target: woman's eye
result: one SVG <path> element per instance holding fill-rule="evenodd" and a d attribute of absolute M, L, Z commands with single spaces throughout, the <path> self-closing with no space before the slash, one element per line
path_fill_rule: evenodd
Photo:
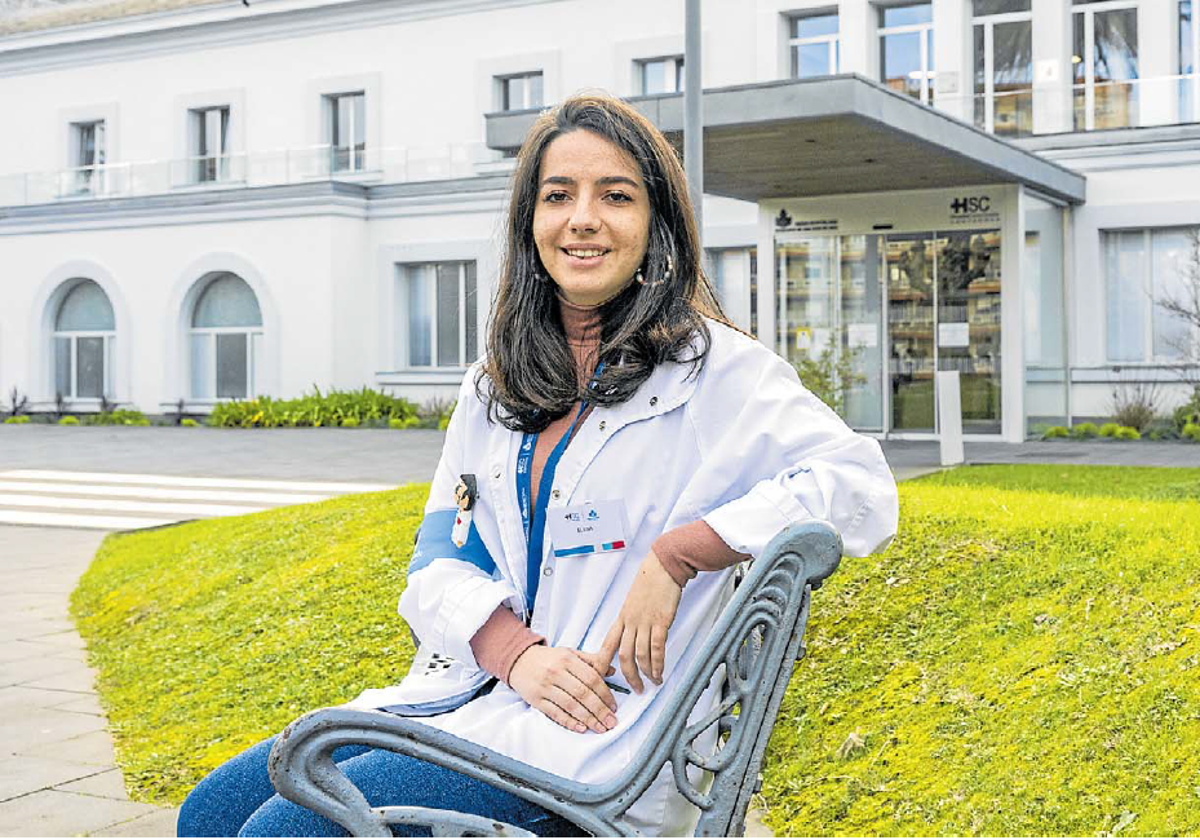
<path fill-rule="evenodd" d="M 618 192 L 612 192 L 614 193 L 609 193 L 607 197 L 612 201 L 616 203 L 624 203 L 633 201 L 632 197 L 624 193 Z"/>
<path fill-rule="evenodd" d="M 561 191 L 553 191 L 545 195 L 543 200 L 549 203 L 558 203 L 566 200 L 570 197 L 565 192 Z"/>

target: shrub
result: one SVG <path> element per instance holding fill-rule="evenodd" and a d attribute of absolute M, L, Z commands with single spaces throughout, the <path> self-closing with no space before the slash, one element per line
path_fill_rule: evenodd
<path fill-rule="evenodd" d="M 77 417 L 70 415 L 65 415 L 58 420 L 58 424 L 64 426 L 77 426 L 81 424 Z"/>
<path fill-rule="evenodd" d="M 1100 437 L 1107 438 L 1111 438 L 1115 436 L 1120 426 L 1120 424 L 1110 422 L 1102 425 L 1099 429 L 1098 433 Z"/>
<path fill-rule="evenodd" d="M 419 428 L 424 424 L 420 417 L 414 415 L 403 419 L 394 417 L 388 419 L 388 427 L 392 429 L 406 429 Z"/>
<path fill-rule="evenodd" d="M 342 418 L 340 425 L 344 428 L 357 428 L 359 425 L 359 420 L 352 416 Z"/>
<path fill-rule="evenodd" d="M 1070 433 L 1066 427 L 1060 426 L 1051 426 L 1044 432 L 1043 439 L 1065 438 L 1068 437 Z"/>
<path fill-rule="evenodd" d="M 102 411 L 96 414 L 86 416 L 83 422 L 87 425 L 109 426 L 114 425 L 139 426 L 149 426 L 150 422 L 141 411 L 134 409 L 116 409 L 109 411 Z"/>
<path fill-rule="evenodd" d="M 1135 428 L 1127 426 L 1120 426 L 1114 434 L 1114 438 L 1122 440 L 1139 440 L 1141 437 L 1141 433 Z"/>
<path fill-rule="evenodd" d="M 313 392 L 293 400 L 280 400 L 265 396 L 254 399 L 221 403 L 215 406 L 208 419 L 208 425 L 218 427 L 262 428 L 340 426 L 346 418 L 352 418 L 359 424 L 387 421 L 394 418 L 403 419 L 417 416 L 416 407 L 409 401 L 363 387 L 358 391 L 342 391 L 332 390 L 324 394 L 314 386 Z"/>
<path fill-rule="evenodd" d="M 13 415 L 4 420 L 4 424 L 26 424 L 30 423 L 30 417 L 27 415 Z"/>
<path fill-rule="evenodd" d="M 1189 400 L 1175 409 L 1172 416 L 1175 428 L 1181 432 L 1188 425 L 1200 425 L 1200 389 L 1192 394 Z"/>
<path fill-rule="evenodd" d="M 1111 405 L 1114 419 L 1118 425 L 1132 427 L 1140 432 L 1148 429 L 1155 417 L 1159 401 L 1157 382 L 1121 382 L 1112 390 Z"/>
<path fill-rule="evenodd" d="M 1094 423 L 1086 422 L 1072 426 L 1071 432 L 1071 436 L 1077 439 L 1087 439 L 1096 437 L 1098 433 L 1098 428 Z"/>
<path fill-rule="evenodd" d="M 1189 439 L 1200 444 L 1200 424 L 1194 423 L 1189 423 L 1183 427 L 1181 434 L 1184 438 Z"/>
<path fill-rule="evenodd" d="M 185 417 L 180 419 L 179 425 L 183 427 L 188 427 L 190 428 L 199 426 L 198 422 L 194 419 Z"/>

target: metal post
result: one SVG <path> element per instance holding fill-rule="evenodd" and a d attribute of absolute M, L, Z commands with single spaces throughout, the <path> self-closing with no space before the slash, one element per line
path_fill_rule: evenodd
<path fill-rule="evenodd" d="M 701 0 L 686 0 L 685 19 L 684 92 L 684 163 L 698 231 L 703 240 L 702 198 L 703 194 L 703 123 L 702 90 Z"/>

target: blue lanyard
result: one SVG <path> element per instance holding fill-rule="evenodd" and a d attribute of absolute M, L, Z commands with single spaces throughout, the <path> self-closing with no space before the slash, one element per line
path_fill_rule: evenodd
<path fill-rule="evenodd" d="M 581 403 L 576 416 L 549 456 L 542 472 L 535 506 L 531 509 L 532 492 L 531 485 L 531 465 L 539 433 L 524 433 L 518 456 L 516 471 L 517 493 L 527 545 L 527 596 L 526 601 L 528 614 L 532 615 L 539 584 L 543 551 L 547 506 L 558 463 L 566 449 L 576 428 L 588 405 L 586 401 Z M 593 376 L 593 385 L 603 366 L 601 362 Z"/>

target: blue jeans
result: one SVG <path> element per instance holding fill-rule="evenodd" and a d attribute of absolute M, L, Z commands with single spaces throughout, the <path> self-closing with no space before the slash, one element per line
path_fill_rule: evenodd
<path fill-rule="evenodd" d="M 510 823 L 542 836 L 579 836 L 585 833 L 570 822 L 512 794 L 456 772 L 407 756 L 361 746 L 344 746 L 334 751 L 333 759 L 373 806 L 417 806 L 462 811 Z M 255 745 L 213 771 L 194 788 L 181 807 L 176 831 L 179 837 L 223 836 L 348 836 L 341 826 L 275 794 L 267 772 L 267 759 L 277 735 Z M 395 836 L 429 836 L 428 830 L 397 826 L 392 829 Z"/>

